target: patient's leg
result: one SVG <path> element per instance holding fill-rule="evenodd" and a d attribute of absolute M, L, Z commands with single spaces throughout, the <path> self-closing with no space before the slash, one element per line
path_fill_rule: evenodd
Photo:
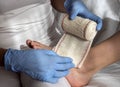
<path fill-rule="evenodd" d="M 105 67 L 120 60 L 120 46 L 119 48 L 120 42 L 120 32 L 117 33 L 108 39 L 97 45 L 91 48 L 86 58 L 86 59 L 80 69 L 71 69 L 71 71 L 67 77 L 66 75 L 66 77 L 71 85 L 73 86 L 80 87 L 82 85 L 87 84 L 89 80 L 93 74 Z"/>
<path fill-rule="evenodd" d="M 59 80 L 56 84 L 52 84 L 47 82 L 42 82 L 38 80 L 33 79 L 29 76 L 27 74 L 21 73 L 21 79 L 22 87 L 71 87 L 69 83 L 68 82 L 64 77 L 59 79 Z"/>
<path fill-rule="evenodd" d="M 5 70 L 5 68 L 4 67 L 0 67 L 0 87 L 21 87 L 20 78 L 19 79 L 19 74 L 17 73 Z"/>
<path fill-rule="evenodd" d="M 72 87 L 79 87 L 87 84 L 90 79 L 92 75 L 93 74 L 89 74 L 92 72 L 88 73 L 90 72 L 83 72 L 85 71 L 80 69 L 74 68 L 72 70 L 71 68 L 69 75 L 66 76 L 66 78 L 69 82 Z M 51 51 L 52 48 L 42 44 L 36 41 L 27 40 L 26 43 L 29 47 L 36 49 L 50 49 Z"/>

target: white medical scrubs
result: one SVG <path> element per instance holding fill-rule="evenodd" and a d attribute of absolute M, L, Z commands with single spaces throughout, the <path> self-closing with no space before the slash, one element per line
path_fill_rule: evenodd
<path fill-rule="evenodd" d="M 28 39 L 39 41 L 49 46 L 54 46 L 57 42 L 61 36 L 62 34 L 60 30 L 59 24 L 56 23 L 59 21 L 53 11 L 49 0 L 0 0 L 0 47 L 5 48 L 13 48 L 20 49 L 21 45 L 25 45 L 25 41 Z M 102 30 L 98 33 L 93 44 L 94 47 L 94 45 L 99 43 L 113 35 L 120 30 L 120 0 L 83 0 L 89 9 L 94 13 L 99 16 L 103 19 L 103 26 Z M 0 68 L 0 87 L 71 87 L 65 78 L 61 78 L 57 84 L 44 83 L 33 79 L 23 73 L 19 75 L 15 73 L 6 71 L 2 68 Z M 86 87 L 120 87 L 120 67 L 119 63 L 116 63 L 102 70 L 95 75 L 93 77 L 90 82 Z"/>

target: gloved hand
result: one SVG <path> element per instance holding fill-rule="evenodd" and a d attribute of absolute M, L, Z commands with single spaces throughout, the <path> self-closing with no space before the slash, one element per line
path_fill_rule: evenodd
<path fill-rule="evenodd" d="M 86 18 L 88 18 L 94 21 L 98 24 L 97 26 L 97 30 L 100 30 L 102 27 L 102 22 L 101 18 L 100 18 L 89 11 L 82 1 L 80 0 L 65 0 L 65 1 L 64 5 L 70 17 L 70 19 L 74 19 L 76 16 L 80 16 Z"/>
<path fill-rule="evenodd" d="M 5 54 L 5 67 L 7 70 L 11 70 L 17 72 L 23 72 L 29 75 L 33 78 L 37 79 L 41 81 L 52 82 L 50 83 L 55 83 L 57 82 L 59 78 L 66 76 L 69 72 L 69 69 L 74 67 L 74 64 L 72 63 L 72 59 L 70 58 L 58 56 L 55 52 L 48 50 L 36 50 L 32 49 L 28 50 L 20 50 L 8 49 L 6 53 Z"/>

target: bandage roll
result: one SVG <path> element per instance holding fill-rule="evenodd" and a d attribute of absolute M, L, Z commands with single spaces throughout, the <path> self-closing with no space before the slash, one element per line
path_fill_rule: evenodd
<path fill-rule="evenodd" d="M 65 32 L 68 33 L 72 34 L 82 39 L 87 40 L 92 40 L 95 36 L 97 32 L 96 29 L 96 23 L 88 19 L 82 18 L 81 17 L 77 17 L 73 20 L 69 20 L 69 19 L 68 15 L 66 15 L 63 20 L 63 22 L 62 27 Z"/>
<path fill-rule="evenodd" d="M 69 57 L 73 59 L 73 63 L 74 63 L 76 67 L 80 68 L 83 64 L 85 60 L 90 48 L 94 38 L 97 32 L 96 30 L 96 26 L 97 24 L 95 22 L 88 19 L 82 18 L 81 17 L 77 17 L 73 20 L 69 20 L 69 19 L 68 15 L 64 17 L 62 24 L 63 29 L 65 32 L 64 34 L 59 41 L 56 46 L 53 50 L 58 54 L 62 56 Z"/>

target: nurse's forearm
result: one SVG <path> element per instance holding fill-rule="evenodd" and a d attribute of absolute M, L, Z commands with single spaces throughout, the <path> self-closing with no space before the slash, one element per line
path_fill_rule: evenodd
<path fill-rule="evenodd" d="M 64 4 L 65 0 L 51 0 L 51 3 L 54 8 L 58 11 L 62 12 L 66 12 L 65 7 L 64 9 Z"/>
<path fill-rule="evenodd" d="M 115 35 L 101 43 L 96 46 L 92 48 L 91 49 L 88 55 L 88 56 L 85 61 L 83 65 L 84 67 L 87 71 L 94 70 L 96 72 L 105 67 L 120 60 L 120 32 L 116 33 Z"/>
<path fill-rule="evenodd" d="M 0 66 L 4 66 L 4 56 L 7 50 L 5 49 L 0 48 Z"/>

